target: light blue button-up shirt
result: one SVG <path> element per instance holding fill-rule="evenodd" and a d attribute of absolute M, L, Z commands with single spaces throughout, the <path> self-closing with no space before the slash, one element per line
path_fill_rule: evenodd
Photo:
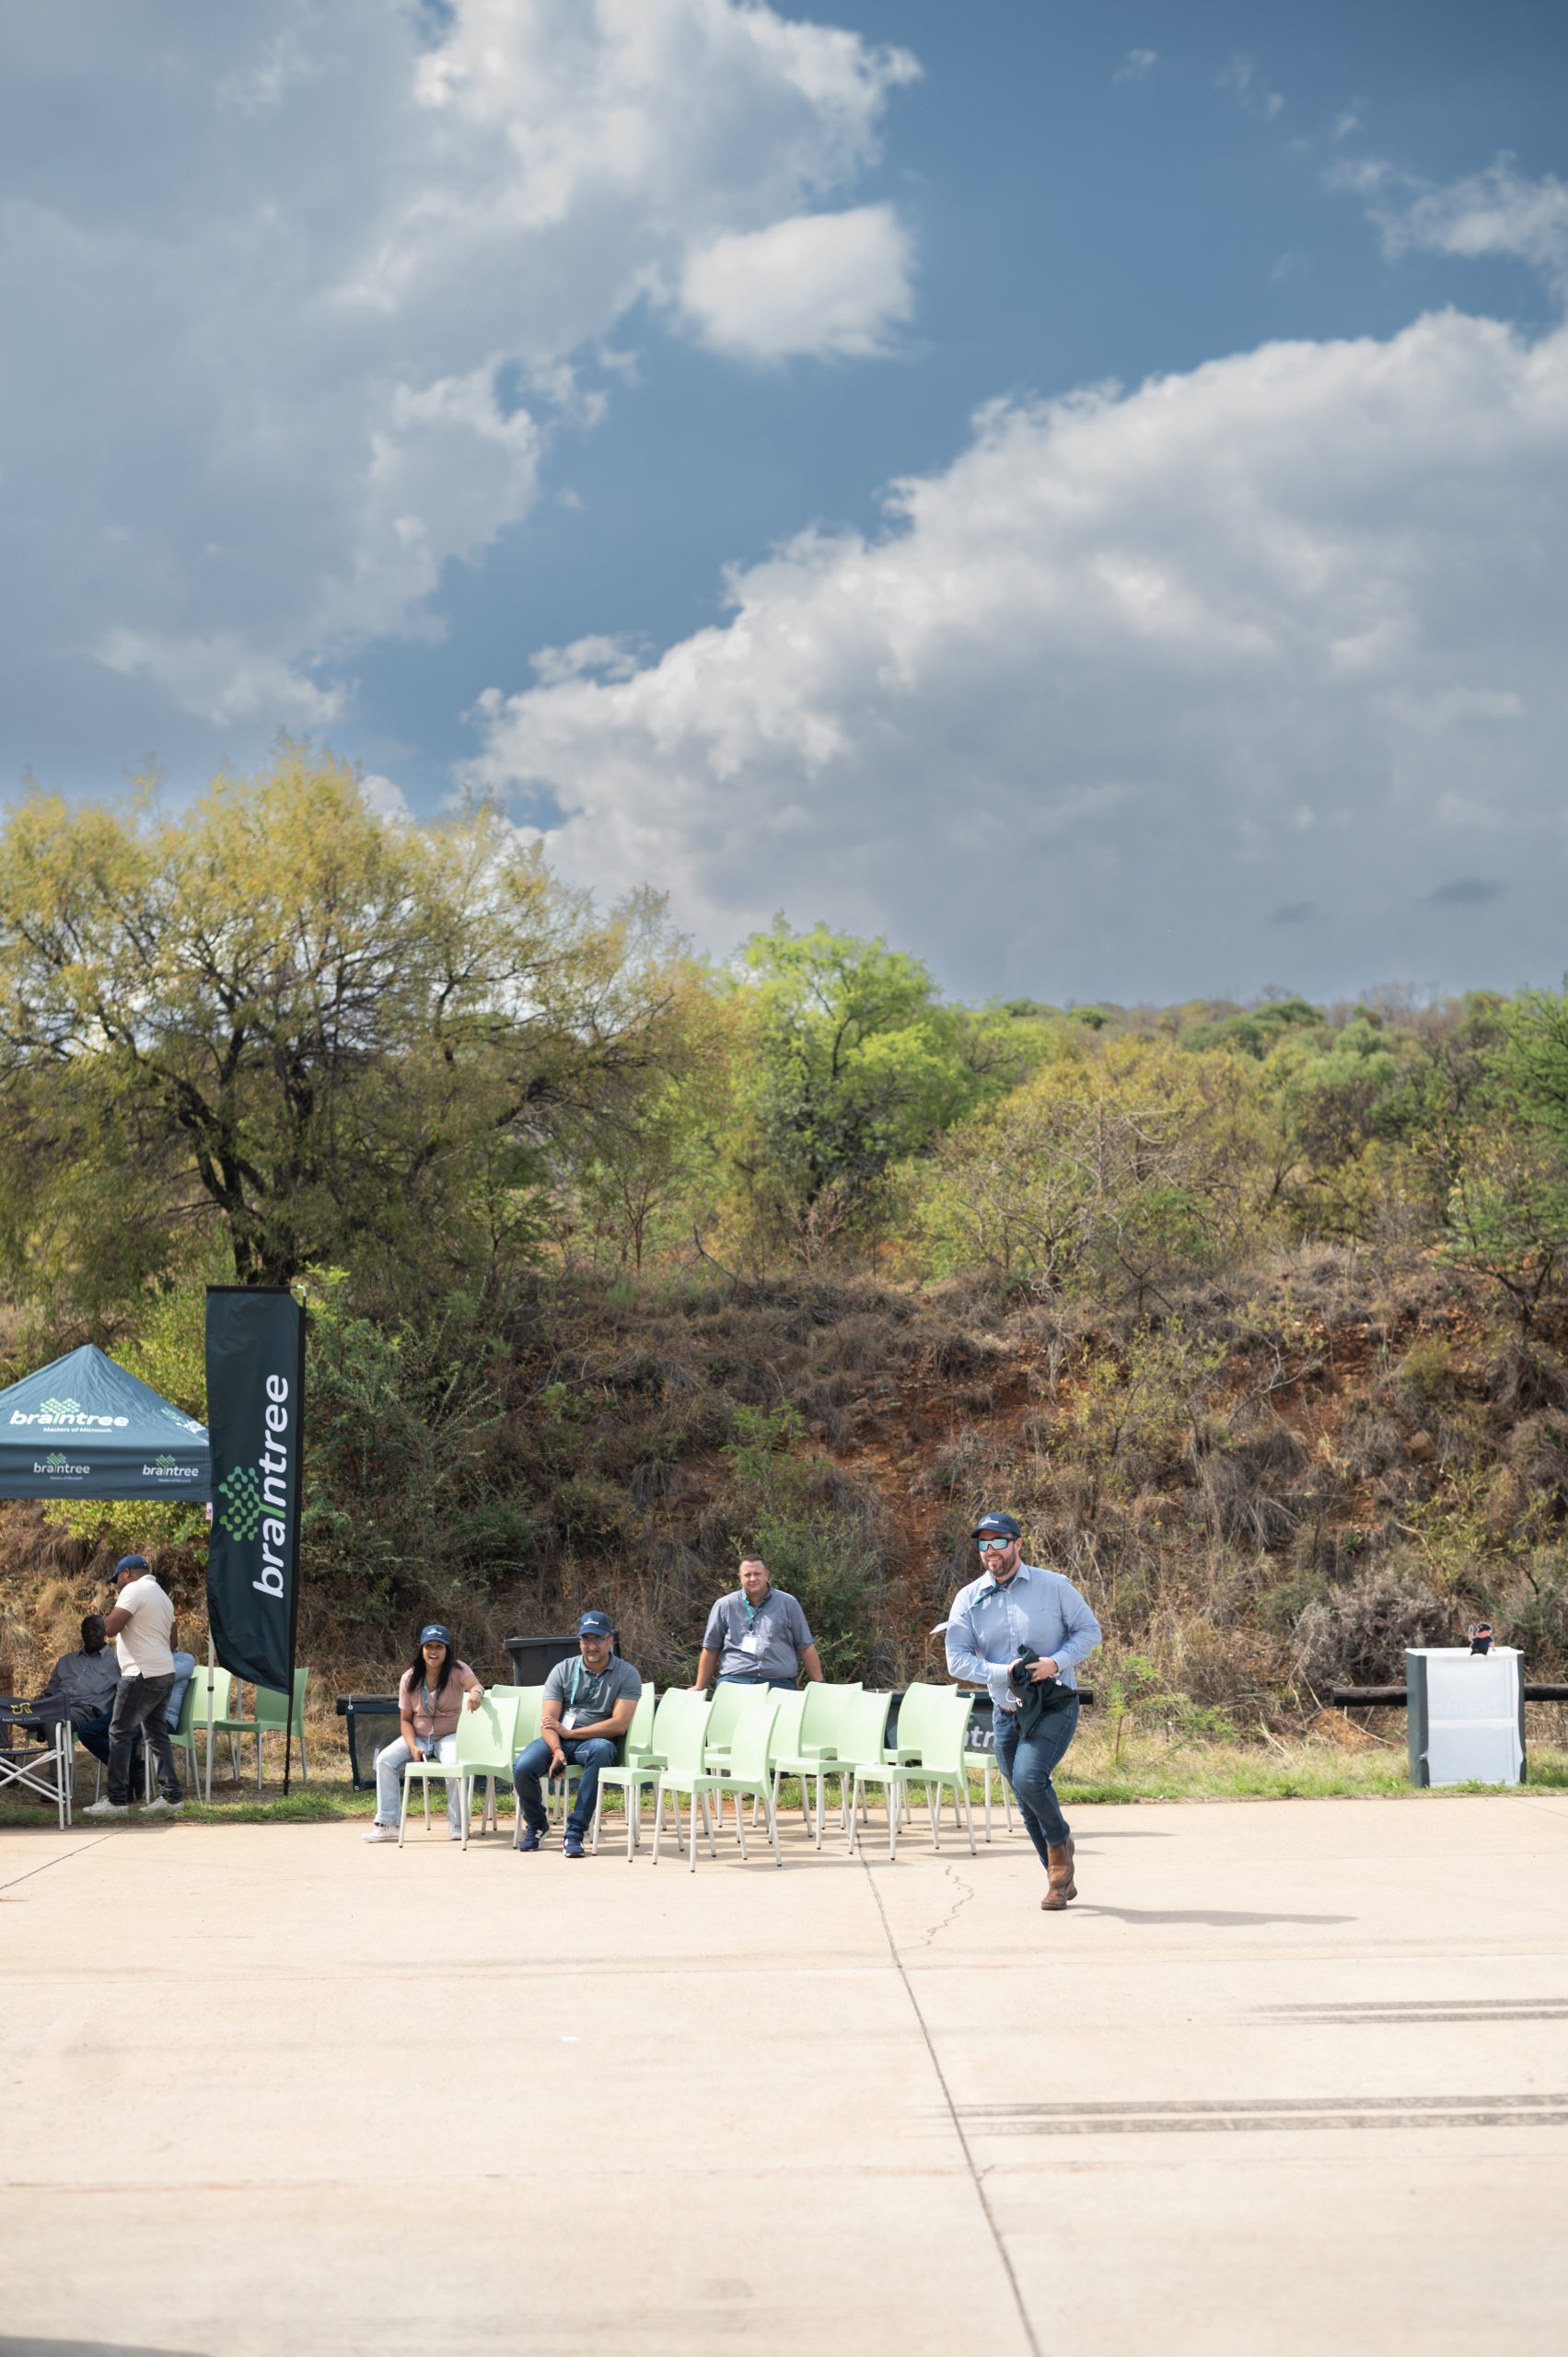
<path fill-rule="evenodd" d="M 1001 1587 L 988 1573 L 960 1590 L 952 1606 L 946 1631 L 948 1673 L 957 1679 L 987 1687 L 996 1706 L 1006 1711 L 1019 1707 L 1019 1701 L 1007 1672 L 1021 1644 L 1030 1645 L 1041 1658 L 1055 1659 L 1063 1684 L 1075 1686 L 1074 1666 L 1101 1642 L 1101 1627 L 1086 1599 L 1063 1574 L 1022 1562 L 1009 1583 Z"/>

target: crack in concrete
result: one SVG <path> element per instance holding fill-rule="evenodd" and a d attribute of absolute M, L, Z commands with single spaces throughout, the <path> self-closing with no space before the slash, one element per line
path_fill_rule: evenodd
<path fill-rule="evenodd" d="M 975 1886 L 966 1881 L 955 1866 L 948 1865 L 944 1868 L 945 1877 L 956 1886 L 959 1894 L 947 1914 L 926 1931 L 922 1938 L 911 1943 L 912 1948 L 929 1948 L 939 1935 L 953 1925 L 963 1910 L 976 1896 Z"/>

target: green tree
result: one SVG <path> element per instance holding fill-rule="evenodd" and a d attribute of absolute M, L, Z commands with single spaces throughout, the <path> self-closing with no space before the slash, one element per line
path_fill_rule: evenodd
<path fill-rule="evenodd" d="M 752 1045 L 733 1156 L 755 1226 L 765 1240 L 783 1241 L 807 1258 L 854 1230 L 889 1164 L 924 1145 L 973 1102 L 982 1084 L 965 1053 L 966 1028 L 955 1011 L 940 1006 L 930 975 L 919 961 L 885 946 L 818 927 L 797 935 L 780 917 L 770 931 L 751 937 L 742 953 Z"/>
<path fill-rule="evenodd" d="M 528 1245 L 535 1202 L 566 1139 L 636 1095 L 661 1068 L 675 962 L 657 903 L 645 900 L 600 920 L 492 809 L 437 827 L 388 826 L 366 807 L 353 773 L 291 746 L 258 779 L 222 778 L 185 815 L 168 817 L 145 797 L 126 810 L 75 807 L 35 793 L 14 810 L 0 838 L 0 1237 L 18 1283 L 46 1281 L 96 1306 L 178 1259 L 181 1234 L 220 1231 L 241 1281 L 285 1282 L 309 1262 L 424 1267 Z"/>

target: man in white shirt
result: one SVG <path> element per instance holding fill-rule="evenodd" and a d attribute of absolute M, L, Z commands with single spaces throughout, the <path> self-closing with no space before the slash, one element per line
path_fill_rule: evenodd
<path fill-rule="evenodd" d="M 138 1729 L 154 1756 L 162 1789 L 159 1796 L 146 1803 L 143 1815 L 168 1814 L 183 1807 L 183 1797 L 167 1724 L 167 1710 L 177 1674 L 171 1645 L 174 1623 L 173 1603 L 158 1585 L 144 1556 L 133 1554 L 121 1559 L 115 1568 L 116 1604 L 105 1622 L 106 1634 L 115 1640 L 120 1673 L 109 1733 L 108 1790 L 105 1797 L 82 1812 L 87 1817 L 118 1817 L 128 1814 L 132 1759 Z"/>

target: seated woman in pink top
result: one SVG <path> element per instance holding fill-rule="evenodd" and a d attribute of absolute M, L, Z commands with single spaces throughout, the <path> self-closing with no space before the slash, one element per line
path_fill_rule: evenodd
<path fill-rule="evenodd" d="M 399 1689 L 401 1737 L 378 1751 L 376 1758 L 377 1807 L 375 1821 L 364 1838 L 370 1841 L 396 1841 L 402 1770 L 412 1759 L 432 1757 L 449 1763 L 454 1758 L 461 1689 L 466 1689 L 468 1707 L 476 1709 L 482 1699 L 483 1686 L 470 1667 L 455 1655 L 452 1631 L 443 1623 L 433 1622 L 423 1627 L 411 1666 L 402 1675 Z M 447 1805 L 450 1837 L 456 1840 L 462 1835 L 459 1781 L 448 1779 Z"/>

